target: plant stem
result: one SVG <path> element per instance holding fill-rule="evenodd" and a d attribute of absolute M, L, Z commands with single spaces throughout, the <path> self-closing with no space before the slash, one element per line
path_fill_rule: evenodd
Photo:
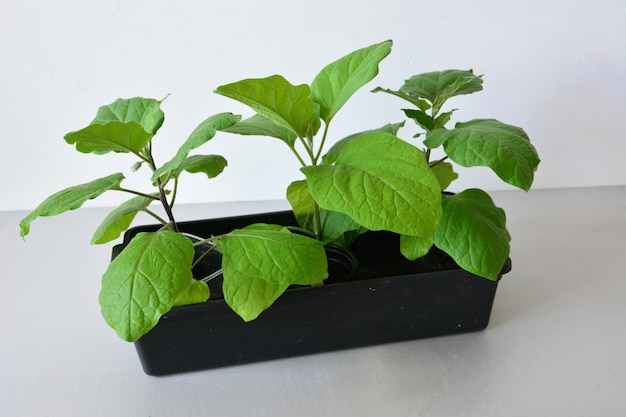
<path fill-rule="evenodd" d="M 315 156 L 313 160 L 313 164 L 316 165 L 320 157 L 324 147 L 326 140 L 329 128 L 329 123 L 325 123 L 325 126 L 321 142 L 316 155 Z"/>
<path fill-rule="evenodd" d="M 434 162 L 429 164 L 429 165 L 431 168 L 435 167 L 435 166 L 449 158 L 450 157 L 446 156 L 445 157 Z"/>
<path fill-rule="evenodd" d="M 162 218 L 159 216 L 154 212 L 146 208 L 142 208 L 138 209 L 148 214 L 154 218 L 160 223 L 164 225 L 167 225 L 167 221 Z"/>
<path fill-rule="evenodd" d="M 117 188 L 118 191 L 120 191 L 132 194 L 146 198 L 159 201 L 159 197 L 155 195 L 151 195 L 140 192 L 133 190 L 120 187 L 121 188 Z"/>
<path fill-rule="evenodd" d="M 173 214 L 171 204 L 168 202 L 164 183 L 162 182 L 160 178 L 157 178 L 156 181 L 159 193 L 159 198 L 168 218 L 172 225 L 172 229 L 175 233 L 179 231 Z M 156 164 L 152 155 L 150 143 L 146 147 L 147 161 L 153 173 L 157 170 Z"/>
<path fill-rule="evenodd" d="M 321 221 L 321 217 L 320 208 L 317 202 L 314 201 L 314 216 L 316 227 L 316 231 L 317 239 L 321 241 L 323 237 L 323 233 Z"/>

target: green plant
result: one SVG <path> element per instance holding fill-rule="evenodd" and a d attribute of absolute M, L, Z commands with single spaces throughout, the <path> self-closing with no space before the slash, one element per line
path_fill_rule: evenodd
<path fill-rule="evenodd" d="M 125 177 L 118 173 L 59 191 L 46 199 L 19 223 L 22 238 L 29 234 L 31 221 L 41 216 L 52 216 L 76 209 L 107 191 L 116 191 L 133 194 L 133 198 L 123 203 L 106 217 L 93 235 L 92 243 L 101 244 L 114 240 L 129 227 L 138 212 L 147 212 L 163 225 L 156 233 L 138 233 L 112 261 L 102 277 L 102 288 L 99 299 L 104 320 L 125 340 L 133 342 L 156 325 L 160 317 L 174 306 L 206 301 L 210 295 L 206 283 L 193 277 L 195 246 L 209 244 L 209 249 L 223 252 L 224 295 L 228 303 L 246 320 L 251 320 L 268 307 L 289 286 L 295 284 L 308 285 L 322 281 L 328 276 L 326 255 L 322 243 L 301 233 L 292 233 L 292 229 L 278 225 L 256 224 L 218 236 L 213 236 L 194 242 L 179 231 L 173 212 L 181 173 L 205 173 L 208 178 L 217 177 L 227 165 L 226 159 L 218 155 L 188 155 L 194 150 L 213 138 L 217 132 L 235 124 L 242 117 L 231 113 L 222 113 L 209 117 L 196 128 L 178 150 L 174 157 L 159 167 L 153 157 L 153 138 L 164 121 L 164 115 L 160 107 L 161 101 L 137 97 L 130 99 L 120 99 L 99 109 L 96 117 L 86 128 L 66 134 L 65 141 L 82 153 L 104 154 L 109 152 L 134 154 L 139 160 L 133 167 L 133 172 L 146 165 L 150 168 L 152 184 L 157 191 L 149 193 L 123 188 L 121 184 Z M 166 216 L 160 216 L 148 206 L 159 201 Z"/>
<path fill-rule="evenodd" d="M 331 122 L 353 94 L 377 76 L 379 63 L 391 52 L 392 41 L 385 41 L 351 53 L 323 68 L 310 85 L 293 85 L 280 75 L 259 79 L 248 79 L 217 87 L 216 92 L 250 106 L 256 113 L 247 120 L 231 113 L 220 113 L 200 123 L 171 160 L 158 167 L 152 155 L 152 139 L 165 119 L 158 100 L 139 98 L 118 101 L 100 108 L 95 119 L 86 128 L 67 134 L 64 139 L 82 153 L 101 154 L 111 152 L 133 153 L 139 160 L 134 169 L 148 165 L 155 190 L 152 194 L 122 188 L 122 172 L 60 191 L 47 199 L 19 223 L 22 237 L 28 235 L 31 221 L 40 216 L 52 216 L 81 207 L 86 201 L 112 190 L 136 195 L 109 214 L 95 232 L 92 243 L 110 242 L 128 228 L 139 210 L 149 213 L 164 226 L 155 233 L 138 233 L 109 266 L 102 279 L 102 291 L 99 298 L 104 318 L 124 340 L 133 341 L 151 329 L 163 314 L 176 305 L 206 301 L 209 296 L 207 285 L 193 279 L 194 245 L 206 244 L 222 254 L 223 292 L 227 304 L 246 321 L 253 320 L 293 284 L 310 285 L 325 280 L 329 272 L 323 244 L 331 243 L 347 246 L 355 237 L 369 230 L 385 230 L 401 235 L 401 252 L 411 260 L 425 255 L 434 244 L 450 254 L 463 269 L 494 280 L 509 254 L 509 238 L 503 213 L 482 190 L 471 189 L 455 195 L 442 193 L 457 176 L 447 159 L 464 166 L 486 165 L 511 184 L 528 190 L 539 159 L 523 130 L 492 120 L 478 120 L 457 124 L 454 129 L 445 129 L 453 111 L 441 112 L 443 104 L 453 96 L 481 90 L 483 80 L 469 71 L 453 70 L 412 76 L 398 91 L 376 88 L 409 101 L 417 108 L 403 111 L 425 130 L 424 150 L 396 136 L 404 122 L 350 135 L 327 148 Z M 221 173 L 227 161 L 219 155 L 188 155 L 216 135 L 216 131 L 274 137 L 284 142 L 300 163 L 304 178 L 291 183 L 286 193 L 300 228 L 271 224 L 255 224 L 193 243 L 179 231 L 173 212 L 180 177 L 183 172 L 203 172 L 211 179 Z M 442 146 L 446 156 L 432 161 L 431 150 Z M 166 216 L 160 216 L 147 206 L 158 200 Z"/>
<path fill-rule="evenodd" d="M 378 71 L 378 65 L 391 51 L 391 41 L 386 41 L 354 52 L 325 67 L 309 85 L 293 85 L 279 75 L 258 79 L 248 79 L 218 87 L 216 92 L 244 103 L 257 112 L 253 116 L 224 130 L 232 133 L 270 136 L 283 140 L 300 161 L 305 179 L 292 182 L 287 191 L 287 197 L 301 226 L 313 232 L 324 242 L 346 243 L 365 230 L 387 230 L 401 235 L 401 251 L 409 259 L 421 258 L 435 245 L 446 252 L 463 268 L 477 275 L 495 280 L 509 254 L 509 235 L 506 229 L 504 213 L 483 190 L 472 189 L 456 194 L 442 193 L 457 176 L 449 159 L 463 166 L 488 166 L 506 182 L 526 190 L 530 188 L 539 159 L 525 132 L 519 128 L 490 119 L 457 123 L 453 129 L 445 128 L 455 110 L 440 112 L 450 97 L 482 90 L 482 78 L 471 71 L 449 70 L 412 76 L 398 91 L 377 88 L 373 91 L 390 93 L 412 103 L 417 108 L 404 110 L 405 115 L 425 130 L 424 150 L 396 137 L 404 122 L 352 135 L 338 141 L 322 157 L 324 145 L 328 142 L 329 127 L 337 112 L 357 90 L 374 78 Z M 432 161 L 431 150 L 442 146 L 447 156 Z"/>
<path fill-rule="evenodd" d="M 212 138 L 218 130 L 236 123 L 241 117 L 228 113 L 217 114 L 203 121 L 191 134 L 171 160 L 157 168 L 153 155 L 153 138 L 163 123 L 165 117 L 159 100 L 139 98 L 120 99 L 108 105 L 100 107 L 94 120 L 86 128 L 66 134 L 65 141 L 82 153 L 105 154 L 110 152 L 134 154 L 139 160 L 131 169 L 136 172 L 143 164 L 149 167 L 155 192 L 149 193 L 123 188 L 121 184 L 125 178 L 122 173 L 117 173 L 59 191 L 46 199 L 20 222 L 20 233 L 23 238 L 30 232 L 31 221 L 41 216 L 53 216 L 81 207 L 86 201 L 96 198 L 109 190 L 135 195 L 106 216 L 92 237 L 92 244 L 104 244 L 117 238 L 128 228 L 138 212 L 147 212 L 164 226 L 156 233 L 141 233 L 113 260 L 102 278 L 102 290 L 99 296 L 103 317 L 125 340 L 134 340 L 153 327 L 161 316 L 175 305 L 205 301 L 209 296 L 208 286 L 203 282 L 193 279 L 191 270 L 194 256 L 194 248 L 191 240 L 180 234 L 173 213 L 180 177 L 183 172 L 203 173 L 212 178 L 220 174 L 228 163 L 219 155 L 188 155 L 191 151 Z M 159 201 L 165 214 L 163 218 L 148 206 Z"/>

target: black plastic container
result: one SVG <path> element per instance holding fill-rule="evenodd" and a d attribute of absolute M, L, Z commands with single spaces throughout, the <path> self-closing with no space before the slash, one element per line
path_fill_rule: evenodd
<path fill-rule="evenodd" d="M 478 277 L 461 269 L 445 254 L 435 249 L 424 258 L 411 262 L 401 257 L 398 236 L 383 232 L 367 232 L 350 247 L 358 260 L 359 267 L 350 281 L 321 286 L 290 289 L 254 321 L 245 323 L 228 307 L 223 299 L 210 300 L 205 303 L 178 307 L 163 315 L 157 326 L 134 343 L 144 370 L 148 375 L 164 375 L 358 347 L 481 330 L 488 325 L 498 282 Z M 252 223 L 262 222 L 287 225 L 295 222 L 291 213 L 287 211 L 180 223 L 180 230 L 200 236 L 218 235 Z M 125 243 L 140 231 L 153 230 L 156 226 L 131 228 L 125 235 Z M 506 263 L 502 275 L 510 270 L 510 262 Z"/>

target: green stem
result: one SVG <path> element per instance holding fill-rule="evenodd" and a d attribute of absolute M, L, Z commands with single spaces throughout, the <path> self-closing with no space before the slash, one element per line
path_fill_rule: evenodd
<path fill-rule="evenodd" d="M 151 195 L 140 192 L 133 190 L 120 187 L 115 190 L 128 193 L 146 198 L 158 201 L 159 197 L 155 195 Z"/>
<path fill-rule="evenodd" d="M 294 146 L 290 146 L 290 148 L 300 163 L 302 167 L 307 166 L 306 162 L 305 162 L 297 151 Z"/>
<path fill-rule="evenodd" d="M 163 183 L 159 177 L 156 181 L 159 193 L 159 198 L 168 218 L 172 225 L 172 229 L 174 232 L 178 232 L 178 228 L 175 219 L 173 215 L 172 208 L 169 202 L 168 202 L 164 183 Z M 150 143 L 145 148 L 147 155 L 147 162 L 154 173 L 157 169 L 156 164 L 152 155 Z"/>
<path fill-rule="evenodd" d="M 321 221 L 321 217 L 320 208 L 317 202 L 314 201 L 314 216 L 316 227 L 317 240 L 322 240 L 323 236 L 323 233 Z"/>
<path fill-rule="evenodd" d="M 430 167 L 432 168 L 441 163 L 450 157 L 446 156 L 445 157 L 434 162 L 429 164 Z"/>
<path fill-rule="evenodd" d="M 312 147 L 309 145 L 305 139 L 306 138 L 299 137 L 300 141 L 305 149 L 311 161 L 314 162 L 314 156 Z M 311 138 L 308 138 L 310 143 L 311 142 L 312 142 Z M 306 166 L 306 164 L 303 164 L 303 166 Z"/>
<path fill-rule="evenodd" d="M 169 223 L 154 212 L 146 208 L 140 208 L 139 210 L 144 212 L 148 214 L 154 218 L 160 223 L 164 225 L 166 225 Z"/>
<path fill-rule="evenodd" d="M 194 261 L 191 267 L 191 269 L 195 268 L 200 261 L 211 252 L 211 251 L 216 250 L 216 246 L 212 246 L 211 248 L 204 252 Z"/>
<path fill-rule="evenodd" d="M 173 208 L 175 203 L 177 194 L 178 186 L 179 182 L 178 181 L 178 176 L 175 176 L 174 179 L 174 185 L 172 193 L 172 197 L 169 204 L 171 208 Z"/>
<path fill-rule="evenodd" d="M 322 152 L 325 145 L 330 123 L 328 122 L 329 123 L 325 123 L 325 126 L 321 142 L 316 155 L 314 159 L 313 160 L 313 164 L 316 165 L 320 157 Z"/>

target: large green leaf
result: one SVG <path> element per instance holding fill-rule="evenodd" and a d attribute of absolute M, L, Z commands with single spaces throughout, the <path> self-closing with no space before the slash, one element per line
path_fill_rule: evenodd
<path fill-rule="evenodd" d="M 470 189 L 455 195 L 444 195 L 442 200 L 443 212 L 440 224 L 435 235 L 434 241 L 435 245 L 450 255 L 460 267 L 472 273 L 495 281 L 509 255 L 510 247 L 510 237 L 506 228 L 506 219 L 504 211 L 496 206 L 488 194 L 481 190 L 475 189 Z"/>
<path fill-rule="evenodd" d="M 298 136 L 304 138 L 309 133 L 315 133 L 310 130 L 314 124 L 319 127 L 318 109 L 316 105 L 310 98 L 310 87 L 305 84 L 295 86 L 291 84 L 283 77 L 279 75 L 274 75 L 269 77 L 260 79 L 246 79 L 218 87 L 215 92 L 238 101 L 249 106 L 258 113 L 272 120 L 276 123 L 291 130 Z"/>
<path fill-rule="evenodd" d="M 433 236 L 441 214 L 441 200 L 439 183 L 428 165 L 422 152 L 415 147 L 388 133 L 382 132 L 375 132 L 364 134 L 346 144 L 338 155 L 334 165 L 322 165 L 301 168 L 307 178 L 311 194 L 322 208 L 347 214 L 358 223 L 371 230 L 387 230 L 406 235 L 429 237 Z"/>
<path fill-rule="evenodd" d="M 300 284 L 304 285 L 320 282 L 328 276 L 328 266 L 323 243 L 301 235 L 293 234 L 279 225 L 255 224 L 235 231 L 221 237 L 220 243 L 223 253 L 222 265 L 224 278 L 223 289 L 225 299 L 229 306 L 246 321 L 253 320 L 268 307 L 292 284 Z"/>
<path fill-rule="evenodd" d="M 370 81 L 378 74 L 378 65 L 391 51 L 392 41 L 388 40 L 383 42 L 355 51 L 326 66 L 315 78 L 311 84 L 311 97 L 313 101 L 320 105 L 320 117 L 328 124 L 339 110 L 357 90 Z"/>
<path fill-rule="evenodd" d="M 536 150 L 531 143 L 526 133 L 520 128 L 491 119 L 478 119 L 463 123 L 457 123 L 454 130 L 439 129 L 429 133 L 424 143 L 427 147 L 434 148 L 442 144 L 447 155 L 455 162 L 465 167 L 478 166 L 488 166 L 505 182 L 525 190 L 529 190 L 533 182 L 534 174 L 540 161 Z"/>
<path fill-rule="evenodd" d="M 92 124 L 78 131 L 67 133 L 64 138 L 68 144 L 75 144 L 77 151 L 84 153 L 104 154 L 110 152 L 126 153 L 130 152 L 138 155 L 151 139 L 154 135 L 146 131 L 139 123 L 133 121 L 127 122 L 114 121 L 104 124 Z"/>
<path fill-rule="evenodd" d="M 218 130 L 223 130 L 233 125 L 241 120 L 241 116 L 230 113 L 221 113 L 211 116 L 198 125 L 179 149 L 174 157 L 169 161 L 164 164 L 153 173 L 152 178 L 153 183 L 158 178 L 169 172 L 177 170 L 181 164 L 192 150 L 199 147 L 214 137 Z"/>
<path fill-rule="evenodd" d="M 335 162 L 339 153 L 344 146 L 348 143 L 364 133 L 379 132 L 386 132 L 391 134 L 395 136 L 399 132 L 397 131 L 405 125 L 405 121 L 399 123 L 387 124 L 379 128 L 361 132 L 356 133 L 346 137 L 336 142 L 323 157 L 322 159 L 325 164 L 331 164 Z"/>
<path fill-rule="evenodd" d="M 229 279 L 228 273 L 242 272 L 249 276 L 261 279 L 277 284 L 296 284 L 307 285 L 322 281 L 327 277 L 327 260 L 322 242 L 302 235 L 292 233 L 280 226 L 252 225 L 241 229 L 235 230 L 221 237 L 220 242 L 223 254 L 222 263 L 225 270 L 224 279 Z"/>
<path fill-rule="evenodd" d="M 91 242 L 93 244 L 103 244 L 118 238 L 130 225 L 138 212 L 145 209 L 154 199 L 146 197 L 138 196 L 123 203 L 108 214 L 98 227 L 93 236 Z M 155 193 L 152 195 L 156 197 L 159 195 Z"/>
<path fill-rule="evenodd" d="M 248 119 L 243 120 L 228 128 L 224 129 L 224 131 L 243 135 L 266 136 L 277 138 L 288 144 L 290 148 L 294 147 L 297 136 L 294 131 L 290 129 L 278 124 L 271 119 L 260 114 L 256 114 Z"/>
<path fill-rule="evenodd" d="M 109 190 L 119 188 L 120 183 L 125 179 L 121 172 L 86 183 L 70 187 L 60 191 L 48 197 L 37 207 L 20 222 L 20 234 L 23 238 L 29 233 L 31 222 L 38 217 L 45 216 L 53 216 L 61 214 L 67 211 L 76 209 L 80 207 L 87 201 L 96 197 Z"/>
<path fill-rule="evenodd" d="M 129 99 L 119 99 L 109 105 L 101 106 L 98 111 L 96 117 L 90 124 L 104 124 L 114 121 L 126 123 L 131 121 L 140 124 L 146 132 L 154 135 L 164 122 L 164 114 L 160 108 L 161 101 L 148 98 L 136 97 Z"/>
<path fill-rule="evenodd" d="M 162 315 L 171 309 L 178 302 L 185 299 L 193 283 L 191 268 L 194 252 L 192 242 L 180 234 L 167 230 L 156 233 L 138 233 L 118 256 L 110 264 L 102 278 L 102 287 L 99 297 L 102 314 L 105 320 L 117 333 L 123 339 L 132 343 L 155 326 Z"/>
<path fill-rule="evenodd" d="M 219 155 L 193 155 L 183 160 L 179 165 L 176 171 L 176 175 L 180 175 L 183 170 L 190 173 L 205 173 L 209 179 L 218 176 L 224 170 L 227 165 L 227 162 L 225 158 Z"/>

